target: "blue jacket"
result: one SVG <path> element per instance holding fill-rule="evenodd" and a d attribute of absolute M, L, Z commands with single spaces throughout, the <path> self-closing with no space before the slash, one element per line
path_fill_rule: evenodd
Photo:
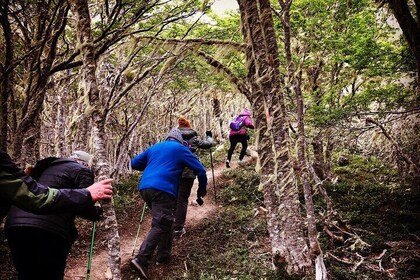
<path fill-rule="evenodd" d="M 132 168 L 136 170 L 144 171 L 139 184 L 139 191 L 144 189 L 151 188 L 163 191 L 176 197 L 178 192 L 179 184 L 183 170 L 186 166 L 193 171 L 198 176 L 199 186 L 203 186 L 206 187 L 207 181 L 206 171 L 204 167 L 194 154 L 185 146 L 174 140 L 168 140 L 154 145 L 142 153 L 134 157 L 131 161 Z"/>

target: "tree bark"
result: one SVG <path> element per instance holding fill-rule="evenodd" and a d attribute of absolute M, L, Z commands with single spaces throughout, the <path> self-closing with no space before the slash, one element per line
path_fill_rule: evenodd
<path fill-rule="evenodd" d="M 311 254 L 314 258 L 316 275 L 317 280 L 327 280 L 327 273 L 323 259 L 321 248 L 318 241 L 318 232 L 316 228 L 316 222 L 314 205 L 312 197 L 312 189 L 309 178 L 308 163 L 306 159 L 305 151 L 307 150 L 307 143 L 305 134 L 304 113 L 304 106 L 303 97 L 301 89 L 301 72 L 297 75 L 295 75 L 295 66 L 292 57 L 291 49 L 290 14 L 290 8 L 292 1 L 290 0 L 283 1 L 279 0 L 281 6 L 283 11 L 283 16 L 282 20 L 284 32 L 284 39 L 286 62 L 288 70 L 288 79 L 295 93 L 296 101 L 298 128 L 297 153 L 298 153 L 298 173 L 301 179 L 304 194 L 308 232 L 308 237 Z"/>
<path fill-rule="evenodd" d="M 250 97 L 256 121 L 257 131 L 256 135 L 260 159 L 256 165 L 261 175 L 261 186 L 263 187 L 265 204 L 268 210 L 268 226 L 274 258 L 274 263 L 278 266 L 285 265 L 289 274 L 306 274 L 311 271 L 311 262 L 308 249 L 303 232 L 303 223 L 299 207 L 297 184 L 288 153 L 287 125 L 285 119 L 284 101 L 280 86 L 278 51 L 272 20 L 270 3 L 265 0 L 239 0 L 243 36 L 250 47 L 246 51 L 248 71 L 248 80 L 252 89 Z M 258 11 L 257 2 L 261 7 Z"/>
<path fill-rule="evenodd" d="M 420 8 L 418 1 L 413 1 L 417 4 L 413 6 L 413 10 L 409 6 L 408 1 L 404 0 L 387 0 L 387 2 L 394 15 L 397 20 L 407 42 L 415 57 L 416 61 L 417 75 L 416 74 L 417 81 L 417 85 L 416 89 L 417 99 L 418 105 L 420 102 L 420 31 L 419 18 L 418 16 L 420 12 L 419 10 Z M 412 10 L 414 14 L 413 17 Z"/>
<path fill-rule="evenodd" d="M 0 2 L 0 23 L 2 27 L 4 36 L 4 41 L 5 51 L 4 58 L 2 58 L 2 63 L 0 63 L 0 82 L 1 80 L 0 89 L 0 149 L 7 151 L 8 131 L 8 124 L 9 114 L 8 115 L 9 106 L 8 105 L 10 96 L 12 96 L 13 86 L 13 63 L 14 55 L 13 34 L 11 30 L 10 23 L 8 18 L 9 0 Z"/>
<path fill-rule="evenodd" d="M 84 93 L 88 96 L 93 124 L 93 137 L 97 171 L 99 181 L 109 176 L 109 165 L 106 158 L 105 135 L 105 116 L 101 106 L 99 92 L 96 77 L 96 65 L 94 43 L 91 28 L 91 22 L 87 0 L 71 0 L 72 10 L 77 19 L 77 33 L 78 43 L 81 48 L 82 58 L 83 63 Z M 105 228 L 107 229 L 108 251 L 108 269 L 107 274 L 109 279 L 117 280 L 121 280 L 121 273 L 120 266 L 121 262 L 120 251 L 120 240 L 117 221 L 112 201 L 104 202 L 103 206 L 105 219 Z"/>
<path fill-rule="evenodd" d="M 14 134 L 13 143 L 13 158 L 22 163 L 23 160 L 35 161 L 38 157 L 39 149 L 39 139 L 33 139 L 40 136 L 40 126 L 34 122 L 39 121 L 43 109 L 43 105 L 47 90 L 47 85 L 50 75 L 50 71 L 56 55 L 56 50 L 58 41 L 63 32 L 67 22 L 67 15 L 69 8 L 67 1 L 62 0 L 52 3 L 44 3 L 42 0 L 34 4 L 35 5 L 33 13 L 37 13 L 36 29 L 30 35 L 29 33 L 24 36 L 27 56 L 26 59 L 25 70 L 27 74 L 25 78 L 24 100 L 21 112 L 21 116 Z M 38 48 L 31 48 L 36 45 Z"/>

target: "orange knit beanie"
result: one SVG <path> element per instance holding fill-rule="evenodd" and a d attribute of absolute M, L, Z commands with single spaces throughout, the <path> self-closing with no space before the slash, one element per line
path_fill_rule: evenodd
<path fill-rule="evenodd" d="M 191 128 L 190 122 L 183 116 L 180 116 L 179 120 L 178 118 L 178 126 L 180 127 L 184 127 Z"/>

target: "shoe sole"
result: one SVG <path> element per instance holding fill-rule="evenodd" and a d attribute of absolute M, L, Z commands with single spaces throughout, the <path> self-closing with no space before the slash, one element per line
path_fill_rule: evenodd
<path fill-rule="evenodd" d="M 140 265 L 134 260 L 132 260 L 131 263 L 140 273 L 140 278 L 144 280 L 149 280 L 149 279 L 146 273 Z"/>

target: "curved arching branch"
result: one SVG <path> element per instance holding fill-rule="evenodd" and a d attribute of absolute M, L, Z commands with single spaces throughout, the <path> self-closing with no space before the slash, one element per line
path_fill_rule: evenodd
<path fill-rule="evenodd" d="M 197 55 L 203 58 L 204 58 L 207 63 L 213 67 L 218 71 L 222 73 L 227 77 L 229 81 L 237 87 L 239 91 L 243 94 L 249 99 L 250 95 L 250 91 L 244 81 L 240 79 L 226 66 L 219 61 L 214 58 L 210 55 L 202 51 L 198 51 Z"/>

